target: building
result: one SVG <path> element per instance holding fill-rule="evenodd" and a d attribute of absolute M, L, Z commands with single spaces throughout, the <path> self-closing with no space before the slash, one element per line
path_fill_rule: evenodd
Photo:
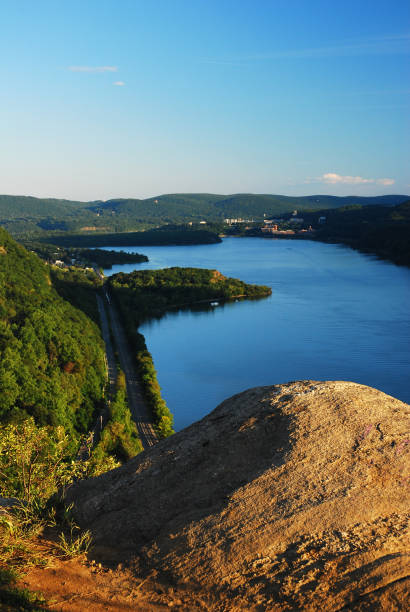
<path fill-rule="evenodd" d="M 299 217 L 293 217 L 289 219 L 289 223 L 296 224 L 302 224 L 304 221 L 304 219 Z"/>

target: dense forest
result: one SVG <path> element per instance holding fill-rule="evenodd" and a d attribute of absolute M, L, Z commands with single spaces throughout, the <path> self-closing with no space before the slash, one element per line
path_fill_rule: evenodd
<path fill-rule="evenodd" d="M 118 251 L 102 249 L 77 249 L 73 256 L 83 261 L 88 262 L 102 268 L 109 269 L 114 265 L 117 265 L 148 262 L 148 257 L 144 255 L 135 252 L 129 253 L 122 251 Z"/>
<path fill-rule="evenodd" d="M 100 324 L 100 319 L 96 299 L 96 291 L 102 287 L 103 281 L 92 269 L 86 270 L 77 267 L 61 268 L 54 266 L 50 266 L 50 276 L 53 286 L 59 295 L 73 306 L 81 310 L 98 325 Z"/>
<path fill-rule="evenodd" d="M 20 240 L 21 244 L 28 250 L 36 253 L 41 258 L 49 263 L 54 263 L 59 260 L 67 265 L 75 264 L 77 266 L 95 266 L 108 269 L 115 265 L 146 262 L 148 259 L 145 255 L 135 252 L 129 253 L 129 252 L 101 249 L 73 248 L 65 248 L 45 242 L 40 242 L 28 240 Z"/>
<path fill-rule="evenodd" d="M 182 245 L 209 244 L 221 242 L 220 238 L 214 232 L 206 230 L 193 229 L 186 227 L 165 226 L 161 228 L 141 232 L 130 232 L 111 234 L 71 234 L 56 236 L 49 236 L 45 238 L 38 238 L 42 241 L 64 247 L 99 247 L 108 245 L 111 246 L 149 246 Z"/>
<path fill-rule="evenodd" d="M 5 422 L 17 422 L 31 415 L 38 425 L 63 426 L 74 442 L 89 428 L 96 410 L 101 405 L 106 377 L 103 342 L 98 328 L 85 314 L 60 297 L 52 284 L 48 268 L 36 255 L 29 253 L 0 228 L 0 421 Z"/>
<path fill-rule="evenodd" d="M 410 200 L 394 207 L 374 206 L 354 206 L 333 210 L 323 210 L 320 214 L 326 217 L 326 221 L 321 225 L 317 223 L 317 213 L 304 214 L 305 223 L 312 223 L 316 228 L 316 239 L 328 242 L 340 242 L 363 251 L 373 253 L 383 258 L 389 259 L 399 264 L 410 265 Z"/>
<path fill-rule="evenodd" d="M 112 233 L 144 230 L 168 224 L 206 221 L 211 222 L 222 222 L 226 218 L 239 218 L 261 220 L 265 217 L 276 216 L 296 209 L 300 211 L 336 208 L 355 204 L 392 206 L 403 202 L 409 198 L 405 195 L 394 195 L 363 198 L 354 196 L 340 197 L 323 195 L 301 196 L 290 196 L 263 194 L 239 194 L 229 195 L 207 194 L 168 194 L 145 199 L 114 199 L 106 201 L 79 202 L 67 200 L 47 199 L 19 196 L 0 195 L 0 224 L 15 236 L 24 237 L 47 235 L 51 233 Z M 110 241 L 89 246 L 103 246 L 116 243 Z"/>
<path fill-rule="evenodd" d="M 271 289 L 265 286 L 251 285 L 237 279 L 225 277 L 216 270 L 172 267 L 160 270 L 147 270 L 135 271 L 129 274 L 119 273 L 109 277 L 106 285 L 120 303 L 123 309 L 133 313 L 134 318 L 141 320 L 148 317 L 157 316 L 171 308 L 188 306 L 200 302 L 221 301 L 236 298 L 256 298 L 265 297 L 271 294 Z"/>

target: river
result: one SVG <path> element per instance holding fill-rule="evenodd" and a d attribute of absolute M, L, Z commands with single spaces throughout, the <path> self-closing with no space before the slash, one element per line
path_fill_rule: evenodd
<path fill-rule="evenodd" d="M 330 380 L 350 380 L 375 387 L 404 401 L 410 402 L 410 270 L 342 246 L 317 242 L 247 238 L 226 238 L 220 244 L 188 246 L 150 247 L 105 247 L 119 250 L 143 252 L 151 259 L 148 263 L 116 266 L 104 273 L 129 272 L 135 269 L 187 266 L 217 269 L 224 274 L 252 283 L 263 284 L 272 287 L 272 296 L 258 301 L 244 301 L 217 306 L 206 311 L 192 312 L 188 310 L 168 314 L 160 320 L 144 324 L 141 329 L 153 358 L 164 397 L 175 418 L 175 429 L 179 430 L 207 414 L 222 400 L 249 387 L 268 385 L 301 379 Z"/>

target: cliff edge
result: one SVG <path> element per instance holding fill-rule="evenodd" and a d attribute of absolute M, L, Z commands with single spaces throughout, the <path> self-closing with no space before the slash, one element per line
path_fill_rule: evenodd
<path fill-rule="evenodd" d="M 67 503 L 74 502 L 75 518 L 82 527 L 92 530 L 96 554 L 104 561 L 128 562 L 141 575 L 157 570 L 157 580 L 190 595 L 190 609 L 203 609 L 204 602 L 213 610 L 320 610 L 405 610 L 408 567 L 408 499 L 410 438 L 406 424 L 409 406 L 374 389 L 349 382 L 303 381 L 245 391 L 223 402 L 205 418 L 141 454 L 118 469 L 91 480 L 80 482 L 67 491 Z"/>

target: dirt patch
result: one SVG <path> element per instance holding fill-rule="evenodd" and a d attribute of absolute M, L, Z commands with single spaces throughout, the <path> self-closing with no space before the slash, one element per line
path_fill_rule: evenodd
<path fill-rule="evenodd" d="M 210 280 L 210 283 L 215 283 L 220 282 L 226 280 L 226 276 L 222 275 L 219 271 L 215 270 L 212 271 L 212 276 Z"/>
<path fill-rule="evenodd" d="M 139 611 L 150 612 L 173 609 L 192 611 L 192 612 L 209 610 L 209 604 L 198 597 L 192 598 L 189 592 L 183 591 L 179 592 L 171 586 L 157 581 L 155 570 L 144 577 L 138 576 L 128 568 L 119 567 L 115 568 L 106 567 L 85 559 L 64 560 L 55 558 L 48 568 L 32 568 L 18 584 L 19 588 L 27 588 L 33 592 L 41 593 L 46 600 L 45 609 L 66 612 L 90 612 Z"/>

